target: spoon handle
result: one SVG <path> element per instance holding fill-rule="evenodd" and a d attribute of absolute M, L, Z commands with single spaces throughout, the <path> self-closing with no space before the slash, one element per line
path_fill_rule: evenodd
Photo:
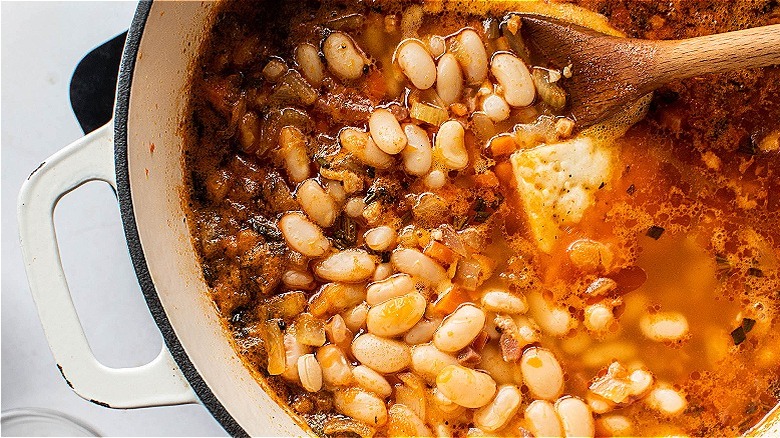
<path fill-rule="evenodd" d="M 675 80 L 713 73 L 718 73 L 745 68 L 754 68 L 780 64 L 780 24 L 681 40 L 667 41 L 660 43 L 655 57 L 654 74 L 656 84 L 660 85 Z"/>

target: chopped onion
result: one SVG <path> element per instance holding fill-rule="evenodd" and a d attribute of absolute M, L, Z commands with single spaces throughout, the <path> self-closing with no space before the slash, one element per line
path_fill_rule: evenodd
<path fill-rule="evenodd" d="M 283 335 L 279 326 L 280 319 L 271 319 L 262 322 L 262 338 L 268 358 L 267 370 L 270 375 L 278 375 L 284 372 L 286 368 L 286 359 Z"/>
<path fill-rule="evenodd" d="M 418 102 L 413 102 L 410 112 L 410 117 L 435 126 L 439 126 L 448 119 L 448 114 L 446 110 L 436 107 Z"/>
<path fill-rule="evenodd" d="M 270 299 L 267 308 L 270 316 L 275 318 L 290 319 L 295 317 L 304 311 L 307 301 L 304 293 L 300 291 L 294 291 L 281 294 Z"/>
<path fill-rule="evenodd" d="M 395 402 L 406 406 L 420 418 L 426 418 L 425 394 L 424 389 L 426 388 L 425 384 L 420 377 L 412 373 L 401 373 L 396 376 L 402 381 L 402 385 L 395 385 Z"/>
<path fill-rule="evenodd" d="M 348 433 L 356 434 L 361 437 L 373 437 L 376 431 L 367 425 L 351 418 L 332 417 L 332 416 L 326 419 L 323 426 L 323 433 L 328 436 L 342 436 Z"/>
<path fill-rule="evenodd" d="M 431 236 L 440 241 L 447 247 L 462 257 L 466 257 L 468 253 L 466 248 L 456 230 L 450 224 L 444 224 L 437 229 L 431 232 Z"/>
<path fill-rule="evenodd" d="M 295 321 L 294 325 L 296 338 L 302 345 L 317 346 L 322 346 L 326 341 L 324 323 L 322 320 L 315 318 L 311 313 L 302 313 Z"/>
<path fill-rule="evenodd" d="M 476 290 L 480 283 L 481 265 L 476 259 L 461 259 L 458 263 L 456 275 L 456 282 L 465 289 L 471 291 Z"/>
<path fill-rule="evenodd" d="M 558 111 L 562 110 L 566 105 L 566 93 L 563 88 L 556 83 L 550 80 L 550 72 L 549 70 L 536 67 L 533 69 L 532 78 L 538 94 L 544 103 L 550 106 L 553 110 Z M 557 77 L 561 77 L 559 73 Z"/>
<path fill-rule="evenodd" d="M 497 131 L 494 122 L 483 112 L 474 112 L 471 117 L 472 123 L 472 129 L 479 141 L 483 144 L 487 143 L 490 139 L 496 135 Z"/>

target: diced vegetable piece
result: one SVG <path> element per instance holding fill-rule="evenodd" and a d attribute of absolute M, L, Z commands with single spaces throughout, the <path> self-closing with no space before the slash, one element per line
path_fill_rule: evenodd
<path fill-rule="evenodd" d="M 410 112 L 410 117 L 435 126 L 439 126 L 448 119 L 448 114 L 446 110 L 441 108 L 418 102 L 413 102 Z"/>
<path fill-rule="evenodd" d="M 276 319 L 271 319 L 261 322 L 261 329 L 262 337 L 268 359 L 267 366 L 267 370 L 270 375 L 278 375 L 283 373 L 286 368 L 286 359 L 283 335 L 279 326 L 280 320 Z"/>
<path fill-rule="evenodd" d="M 508 155 L 514 152 L 517 148 L 517 144 L 512 136 L 507 134 L 503 134 L 494 137 L 489 140 L 488 146 L 492 153 L 494 157 L 503 156 Z"/>
<path fill-rule="evenodd" d="M 306 303 L 306 298 L 304 293 L 300 291 L 294 291 L 281 294 L 275 296 L 269 300 L 267 308 L 272 317 L 286 319 L 290 319 L 300 314 L 304 311 Z"/>
<path fill-rule="evenodd" d="M 550 81 L 550 76 L 547 70 L 538 68 L 534 68 L 532 74 L 532 78 L 538 94 L 544 103 L 548 105 L 555 111 L 561 111 L 566 105 L 566 93 L 561 86 L 554 82 Z"/>
<path fill-rule="evenodd" d="M 454 286 L 439 296 L 433 304 L 432 310 L 434 314 L 441 316 L 445 316 L 452 313 L 462 304 L 470 301 L 471 300 L 466 291 L 456 286 Z"/>
<path fill-rule="evenodd" d="M 457 260 L 457 254 L 446 246 L 438 241 L 433 240 L 424 248 L 423 253 L 428 256 L 435 259 L 440 262 L 446 265 L 450 265 Z"/>
<path fill-rule="evenodd" d="M 315 346 L 322 346 L 326 341 L 324 323 L 321 319 L 315 318 L 311 313 L 302 313 L 295 321 L 295 332 L 298 342 L 304 345 Z"/>

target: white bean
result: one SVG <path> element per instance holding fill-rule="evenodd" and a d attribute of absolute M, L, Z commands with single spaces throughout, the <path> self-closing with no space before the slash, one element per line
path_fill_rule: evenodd
<path fill-rule="evenodd" d="M 364 235 L 364 239 L 368 247 L 376 251 L 386 251 L 393 248 L 396 244 L 397 240 L 397 234 L 394 228 L 386 226 L 380 226 L 368 230 Z"/>
<path fill-rule="evenodd" d="M 677 312 L 657 312 L 659 313 L 645 314 L 640 320 L 640 328 L 645 337 L 657 342 L 669 342 L 678 341 L 686 338 L 689 332 L 689 326 L 685 316 Z"/>
<path fill-rule="evenodd" d="M 391 299 L 373 307 L 369 311 L 367 317 L 367 328 L 368 332 L 379 336 L 392 337 L 399 335 L 414 327 L 422 317 L 426 309 L 427 300 L 418 292 L 413 292 L 403 296 Z"/>
<path fill-rule="evenodd" d="M 438 57 L 445 53 L 446 49 L 446 42 L 442 36 L 436 35 L 431 35 L 428 39 L 428 47 L 431 54 L 434 58 Z"/>
<path fill-rule="evenodd" d="M 462 170 L 466 168 L 469 160 L 468 153 L 465 147 L 465 132 L 461 123 L 456 120 L 448 120 L 441 125 L 435 138 L 433 152 L 434 158 L 447 168 L 454 170 Z"/>
<path fill-rule="evenodd" d="M 323 381 L 322 370 L 314 354 L 306 354 L 299 357 L 297 362 L 300 381 L 304 389 L 309 392 L 316 392 L 321 389 Z"/>
<path fill-rule="evenodd" d="M 351 341 L 352 333 L 347 327 L 342 315 L 335 314 L 328 322 L 325 327 L 327 336 L 330 343 L 339 345 L 343 344 L 347 340 Z"/>
<path fill-rule="evenodd" d="M 652 374 L 643 369 L 636 369 L 629 375 L 630 385 L 630 392 L 632 396 L 641 398 L 646 395 L 654 383 L 654 378 Z"/>
<path fill-rule="evenodd" d="M 346 325 L 349 330 L 355 333 L 365 328 L 369 306 L 364 302 L 363 302 L 348 310 L 343 316 Z"/>
<path fill-rule="evenodd" d="M 432 190 L 436 190 L 444 186 L 447 181 L 447 177 L 443 171 L 439 169 L 434 169 L 426 175 L 423 182 L 427 188 Z"/>
<path fill-rule="evenodd" d="M 287 126 L 281 129 L 279 141 L 280 145 L 280 155 L 283 157 L 286 171 L 291 181 L 295 183 L 300 183 L 309 177 L 310 171 L 310 162 L 306 147 L 306 137 L 298 128 L 291 126 Z"/>
<path fill-rule="evenodd" d="M 615 407 L 614 403 L 596 394 L 589 392 L 585 397 L 588 404 L 592 411 L 597 414 L 603 414 L 612 411 Z"/>
<path fill-rule="evenodd" d="M 296 46 L 295 59 L 300 68 L 303 75 L 308 82 L 315 87 L 319 87 L 324 77 L 324 67 L 320 58 L 318 49 L 313 45 L 308 43 L 304 43 Z"/>
<path fill-rule="evenodd" d="M 394 57 L 402 71 L 409 79 L 416 88 L 423 90 L 430 88 L 436 80 L 436 66 L 431 55 L 421 41 L 414 39 L 405 39 L 399 44 Z"/>
<path fill-rule="evenodd" d="M 349 36 L 340 32 L 332 32 L 325 40 L 322 47 L 324 55 L 328 65 L 328 69 L 340 79 L 345 80 L 353 80 L 362 77 L 366 63 L 366 59 Z"/>
<path fill-rule="evenodd" d="M 433 155 L 431 143 L 427 133 L 423 128 L 413 124 L 404 124 L 403 129 L 409 142 L 401 153 L 405 170 L 409 175 L 420 176 L 424 175 L 430 170 Z"/>
<path fill-rule="evenodd" d="M 446 352 L 455 352 L 465 347 L 473 341 L 482 330 L 485 324 L 486 316 L 483 310 L 471 304 L 463 304 L 450 315 L 446 317 L 435 333 L 433 339 L 434 345 L 439 349 Z"/>
<path fill-rule="evenodd" d="M 331 243 L 324 235 L 319 227 L 307 219 L 303 214 L 296 212 L 290 212 L 283 215 L 279 220 L 278 225 L 288 245 L 294 250 L 308 257 L 319 257 L 328 251 L 331 247 Z"/>
<path fill-rule="evenodd" d="M 530 319 L 523 315 L 515 315 L 513 318 L 517 327 L 517 332 L 520 338 L 526 345 L 541 341 L 541 335 L 539 327 Z"/>
<path fill-rule="evenodd" d="M 491 62 L 491 72 L 501 86 L 504 92 L 504 98 L 509 105 L 515 107 L 524 107 L 532 104 L 535 98 L 536 93 L 531 74 L 524 62 L 512 54 L 506 53 L 499 53 L 494 56 Z"/>
<path fill-rule="evenodd" d="M 433 320 L 421 319 L 417 324 L 408 331 L 404 337 L 404 340 L 407 344 L 414 345 L 425 343 L 431 341 L 436 330 L 440 324 L 442 320 Z"/>
<path fill-rule="evenodd" d="M 379 149 L 368 133 L 362 131 L 352 127 L 346 127 L 340 131 L 339 136 L 340 145 L 359 160 L 368 165 L 380 169 L 387 169 L 393 164 L 393 160 L 392 156 Z"/>
<path fill-rule="evenodd" d="M 450 53 L 446 53 L 439 58 L 437 68 L 437 73 L 436 90 L 438 95 L 447 106 L 458 101 L 461 96 L 463 88 L 463 74 L 459 65 L 456 56 Z"/>
<path fill-rule="evenodd" d="M 555 306 L 554 304 L 549 302 L 538 292 L 533 292 L 528 295 L 528 300 L 531 317 L 539 325 L 543 332 L 551 336 L 558 337 L 564 337 L 571 329 L 575 327 L 576 321 L 571 315 L 567 308 Z"/>
<path fill-rule="evenodd" d="M 563 437 L 563 429 L 559 418 L 552 404 L 545 400 L 535 400 L 525 409 L 525 418 L 530 432 L 536 437 Z"/>
<path fill-rule="evenodd" d="M 285 332 L 283 340 L 285 351 L 285 359 L 286 367 L 284 371 L 281 375 L 288 380 L 293 381 L 299 381 L 298 358 L 310 351 L 309 347 L 298 342 L 296 336 Z"/>
<path fill-rule="evenodd" d="M 384 280 L 391 276 L 394 272 L 392 264 L 388 262 L 389 263 L 382 263 L 378 265 L 375 271 L 372 279 L 376 282 L 379 281 Z"/>
<path fill-rule="evenodd" d="M 382 108 L 378 108 L 373 111 L 369 118 L 369 129 L 371 136 L 378 148 L 388 154 L 393 155 L 397 154 L 403 150 L 407 143 L 407 138 L 398 121 L 394 115 L 386 109 Z"/>
<path fill-rule="evenodd" d="M 316 264 L 314 268 L 314 273 L 319 277 L 331 281 L 350 283 L 357 283 L 365 280 L 371 277 L 375 269 L 376 265 L 375 259 L 365 251 L 360 249 L 347 249 L 333 254 Z"/>
<path fill-rule="evenodd" d="M 353 380 L 352 375 L 352 368 L 340 348 L 334 345 L 326 345 L 317 349 L 316 356 L 317 360 L 321 367 L 322 377 L 325 383 L 331 386 L 342 386 L 350 384 Z"/>
<path fill-rule="evenodd" d="M 505 290 L 497 289 L 484 291 L 481 301 L 482 306 L 485 310 L 497 313 L 510 314 L 521 314 L 526 312 L 528 307 L 524 296 L 514 294 Z"/>
<path fill-rule="evenodd" d="M 366 206 L 364 199 L 361 197 L 353 197 L 346 201 L 345 211 L 348 216 L 352 218 L 361 217 L 364 210 Z"/>
<path fill-rule="evenodd" d="M 477 371 L 458 365 L 447 365 L 439 374 L 436 379 L 436 387 L 443 395 L 459 405 L 473 409 L 482 407 L 488 404 L 492 399 L 496 391 L 496 383 L 489 375 L 483 372 Z"/>
<path fill-rule="evenodd" d="M 487 405 L 475 412 L 473 418 L 476 425 L 481 429 L 489 432 L 493 432 L 503 427 L 516 413 L 520 405 L 522 398 L 521 392 L 516 385 L 503 385 L 499 387 L 494 399 Z"/>
<path fill-rule="evenodd" d="M 432 392 L 433 396 L 432 397 L 434 402 L 440 411 L 451 414 L 464 410 L 463 407 L 455 403 L 451 400 L 445 396 L 435 387 Z"/>
<path fill-rule="evenodd" d="M 488 57 L 483 42 L 477 33 L 473 30 L 467 29 L 460 33 L 456 38 L 455 53 L 468 83 L 474 85 L 480 84 L 486 79 L 488 71 Z"/>
<path fill-rule="evenodd" d="M 355 358 L 363 364 L 376 371 L 382 373 L 391 373 L 399 371 L 407 367 L 411 362 L 411 354 L 408 346 L 400 342 L 383 338 L 369 333 L 358 336 L 353 342 L 351 349 Z"/>
<path fill-rule="evenodd" d="M 393 437 L 425 437 L 432 436 L 432 432 L 425 423 L 413 410 L 401 403 L 396 403 L 389 409 L 389 420 L 387 428 L 387 435 Z"/>
<path fill-rule="evenodd" d="M 491 93 L 484 98 L 482 102 L 482 111 L 492 120 L 498 122 L 505 120 L 510 117 L 510 108 L 506 101 L 501 96 Z"/>
<path fill-rule="evenodd" d="M 402 296 L 415 290 L 414 282 L 408 274 L 395 274 L 383 280 L 372 283 L 367 289 L 366 298 L 366 302 L 372 306 L 379 304 L 390 299 Z"/>
<path fill-rule="evenodd" d="M 650 392 L 644 400 L 651 408 L 658 411 L 667 417 L 675 416 L 683 412 L 687 406 L 687 402 L 686 398 L 675 390 L 670 386 L 666 384 L 660 384 Z"/>
<path fill-rule="evenodd" d="M 324 188 L 329 195 L 336 201 L 338 205 L 343 205 L 346 199 L 347 195 L 342 182 L 335 180 L 323 179 Z"/>
<path fill-rule="evenodd" d="M 404 405 L 411 409 L 419 418 L 427 418 L 426 395 L 426 385 L 423 379 L 413 373 L 400 373 L 395 376 L 402 382 L 394 386 L 394 402 Z"/>
<path fill-rule="evenodd" d="M 615 319 L 611 309 L 603 303 L 596 303 L 585 308 L 584 315 L 584 324 L 588 330 L 598 333 L 603 333 L 608 330 Z"/>
<path fill-rule="evenodd" d="M 417 250 L 413 249 L 404 248 L 395 250 L 391 256 L 391 262 L 398 271 L 408 274 L 420 281 L 426 284 L 435 286 L 448 279 L 447 274 L 443 267 L 429 257 Z"/>
<path fill-rule="evenodd" d="M 482 359 L 479 364 L 479 368 L 490 374 L 498 384 L 509 384 L 522 385 L 523 381 L 522 374 L 518 362 L 507 362 L 503 360 L 502 354 L 495 342 L 490 342 L 485 346 L 480 354 Z"/>
<path fill-rule="evenodd" d="M 578 398 L 568 396 L 558 400 L 555 405 L 555 409 L 563 426 L 564 432 L 566 437 L 594 437 L 595 433 L 595 428 L 593 416 L 590 409 L 587 404 Z"/>
<path fill-rule="evenodd" d="M 333 401 L 335 409 L 342 414 L 349 416 L 370 426 L 378 427 L 384 425 L 387 421 L 388 416 L 386 406 L 384 400 L 372 393 L 354 387 L 352 388 L 338 390 L 333 393 Z"/>
<path fill-rule="evenodd" d="M 282 276 L 282 281 L 285 287 L 291 289 L 310 290 L 314 285 L 314 278 L 308 271 L 288 270 Z"/>
<path fill-rule="evenodd" d="M 392 393 L 392 387 L 383 376 L 365 365 L 358 365 L 352 371 L 354 380 L 357 385 L 366 390 L 385 398 L 389 397 Z"/>
<path fill-rule="evenodd" d="M 301 207 L 308 217 L 322 227 L 330 227 L 334 222 L 338 213 L 338 209 L 335 200 L 329 195 L 325 191 L 315 179 L 307 179 L 300 184 L 296 192 L 296 197 Z"/>
<path fill-rule="evenodd" d="M 599 436 L 609 436 L 613 437 L 634 436 L 634 426 L 630 419 L 622 415 L 605 415 L 596 420 L 596 425 Z"/>
<path fill-rule="evenodd" d="M 538 347 L 531 347 L 524 351 L 520 360 L 521 369 L 525 383 L 529 389 L 530 393 L 536 398 L 547 400 L 555 400 L 562 394 L 564 385 L 563 372 L 559 363 L 551 351 L 544 348 Z"/>
<path fill-rule="evenodd" d="M 411 352 L 411 367 L 413 371 L 424 378 L 429 382 L 433 382 L 439 374 L 446 366 L 457 364 L 457 359 L 453 356 L 438 350 L 433 344 L 425 344 L 412 347 Z"/>

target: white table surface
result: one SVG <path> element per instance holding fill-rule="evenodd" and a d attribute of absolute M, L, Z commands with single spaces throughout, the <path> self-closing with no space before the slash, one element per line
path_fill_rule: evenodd
<path fill-rule="evenodd" d="M 68 387 L 58 371 L 46 341 L 28 288 L 20 252 L 16 219 L 16 200 L 22 182 L 43 160 L 67 144 L 81 137 L 82 133 L 69 105 L 69 83 L 73 70 L 83 55 L 126 29 L 131 21 L 136 4 L 128 2 L 4 2 L 0 4 L 2 62 L 1 71 L 2 121 L 1 125 L 2 233 L 2 410 L 31 407 L 53 409 L 80 419 L 105 436 L 182 436 L 225 435 L 224 431 L 203 406 L 196 405 L 128 410 L 114 410 L 98 406 L 80 398 Z M 62 256 L 75 303 L 91 346 L 98 359 L 108 366 L 137 366 L 148 362 L 160 350 L 161 338 L 141 295 L 129 258 L 115 197 L 107 184 L 89 183 L 60 201 L 55 217 Z"/>

